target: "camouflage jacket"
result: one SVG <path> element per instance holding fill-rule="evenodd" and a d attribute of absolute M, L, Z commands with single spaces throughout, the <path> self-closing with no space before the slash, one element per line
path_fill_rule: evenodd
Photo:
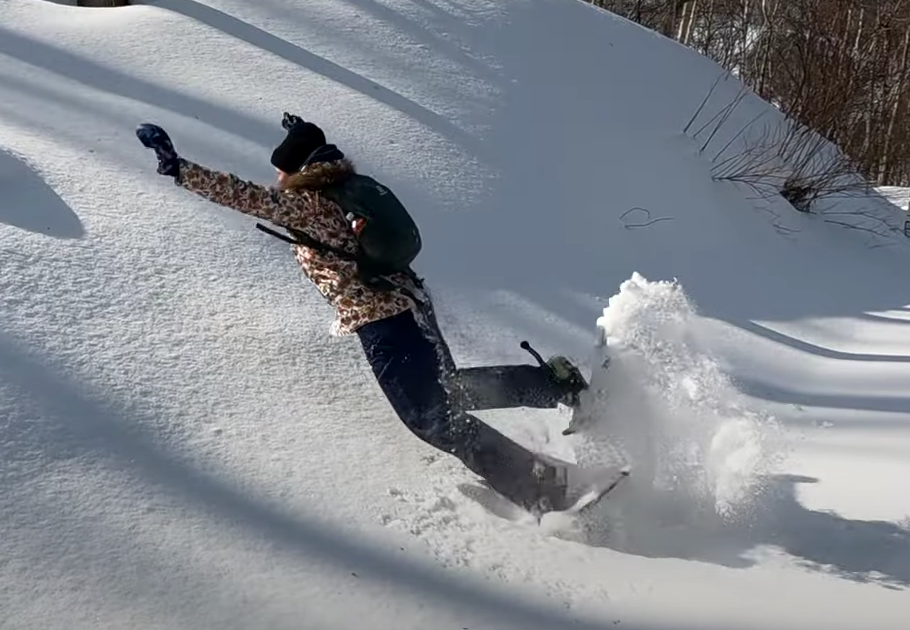
<path fill-rule="evenodd" d="M 352 253 L 356 251 L 356 242 L 338 206 L 319 194 L 319 188 L 353 171 L 353 165 L 345 158 L 327 162 L 318 162 L 307 165 L 301 172 L 291 175 L 280 189 L 264 187 L 241 179 L 232 174 L 214 171 L 180 157 L 180 173 L 176 181 L 178 185 L 215 203 L 270 222 L 278 226 L 303 231 L 318 241 Z M 356 263 L 340 258 L 329 252 L 322 253 L 304 246 L 293 245 L 294 254 L 303 271 L 337 312 L 331 328 L 331 334 L 338 336 L 350 334 L 365 324 L 397 314 L 413 307 L 412 301 L 403 294 L 369 288 L 358 278 Z M 407 278 L 391 278 L 407 283 Z"/>

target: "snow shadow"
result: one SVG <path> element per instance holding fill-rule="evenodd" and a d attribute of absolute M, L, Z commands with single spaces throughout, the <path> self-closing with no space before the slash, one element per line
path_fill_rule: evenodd
<path fill-rule="evenodd" d="M 16 399 L 16 411 L 6 419 L 0 444 L 0 476 L 14 489 L 28 486 L 30 471 L 51 471 L 56 463 L 78 460 L 131 481 L 144 494 L 153 489 L 167 493 L 186 513 L 210 517 L 235 526 L 283 554 L 299 557 L 302 563 L 316 558 L 331 563 L 340 571 L 355 572 L 364 580 L 395 584 L 426 597 L 427 605 L 476 612 L 516 627 L 548 629 L 567 626 L 584 630 L 600 630 L 613 627 L 612 621 L 601 624 L 573 619 L 547 608 L 493 593 L 482 586 L 471 586 L 367 544 L 317 522 L 289 514 L 198 470 L 168 450 L 144 426 L 153 425 L 153 420 L 111 401 L 101 402 L 53 366 L 53 359 L 38 357 L 20 347 L 18 341 L 0 331 L 0 392 Z M 166 549 L 142 548 L 131 535 L 120 541 L 104 532 L 88 507 L 91 522 L 77 523 L 66 521 L 64 505 L 36 505 L 36 498 L 0 492 L 0 529 L 6 532 L 5 540 L 32 541 L 15 547 L 13 557 L 28 564 L 42 564 L 53 570 L 64 586 L 71 580 L 103 590 L 94 595 L 98 601 L 110 601 L 113 592 L 132 597 L 180 597 L 167 608 L 182 608 L 205 616 L 206 594 L 217 611 L 229 604 L 220 580 L 211 576 L 190 576 L 184 582 L 199 590 L 161 588 L 189 569 Z M 94 558 L 90 581 L 85 571 L 84 555 Z M 58 490 L 51 494 L 56 502 L 66 501 L 67 494 Z M 59 531 L 78 531 L 80 538 L 60 537 Z M 94 510 L 115 510 L 100 499 Z M 53 583 L 42 584 L 42 592 L 52 592 Z M 256 623 L 265 621 L 260 609 Z M 138 510 L 131 518 L 143 518 Z M 245 593 L 235 601 L 245 602 Z M 77 543 L 78 550 L 66 548 Z M 98 585 L 96 579 L 111 583 Z M 161 610 L 160 601 L 152 610 Z M 86 480 L 76 480 L 81 488 Z"/>
<path fill-rule="evenodd" d="M 840 360 L 887 363 L 910 363 L 910 356 L 904 355 L 894 355 L 844 352 L 826 348 L 793 337 L 771 329 L 758 323 L 749 321 L 738 323 L 739 328 L 763 338 L 818 357 Z M 879 317 L 874 321 L 885 321 L 889 323 L 897 320 L 888 320 L 883 317 Z"/>
<path fill-rule="evenodd" d="M 863 411 L 898 413 L 910 413 L 910 396 L 872 396 L 868 395 L 813 393 L 781 386 L 740 375 L 736 377 L 736 385 L 744 394 L 763 400 L 782 404 L 814 407 Z"/>
<path fill-rule="evenodd" d="M 432 129 L 443 134 L 459 144 L 479 150 L 479 145 L 475 139 L 443 117 L 418 103 L 327 59 L 213 7 L 191 0 L 142 0 L 134 3 L 160 7 L 183 15 L 268 52 L 370 97 L 401 112 Z"/>
<path fill-rule="evenodd" d="M 741 392 L 755 398 L 780 404 L 874 412 L 903 413 L 910 414 L 910 396 L 890 395 L 886 396 L 851 393 L 821 393 L 809 392 L 766 381 L 743 370 L 736 370 L 734 378 L 736 386 Z M 736 326 L 742 330 L 763 338 L 813 356 L 840 361 L 853 361 L 861 363 L 910 363 L 910 356 L 844 352 L 822 347 L 773 330 L 755 322 L 737 322 Z M 895 422 L 864 417 L 855 422 L 867 428 L 876 426 L 893 427 Z M 836 425 L 850 422 L 839 420 L 832 423 Z M 787 423 L 798 423 L 797 417 Z"/>
<path fill-rule="evenodd" d="M 429 24 L 423 24 L 415 20 L 409 13 L 374 0 L 340 0 L 340 2 L 356 8 L 360 14 L 367 15 L 380 22 L 391 27 L 436 53 L 443 54 L 461 69 L 485 80 L 497 80 L 496 75 L 491 67 L 485 62 L 470 54 L 467 48 L 451 38 L 452 35 L 463 34 L 467 25 L 464 17 L 459 18 L 427 0 L 412 0 L 413 4 L 418 5 L 428 19 Z M 292 7 L 278 2 L 262 0 L 261 5 L 268 8 L 269 12 L 293 20 L 307 20 L 306 8 L 299 6 Z M 449 6 L 453 10 L 457 10 L 463 16 L 471 12 L 470 6 Z M 351 44 L 363 43 L 361 39 Z M 437 32 L 442 32 L 446 36 L 440 36 Z M 342 37 L 347 33 L 339 32 Z"/>
<path fill-rule="evenodd" d="M 768 479 L 748 511 L 733 519 L 725 520 L 717 516 L 707 507 L 700 513 L 693 510 L 691 504 L 673 503 L 673 498 L 652 496 L 652 500 L 639 496 L 632 500 L 626 495 L 620 504 L 610 506 L 612 524 L 607 524 L 602 512 L 592 513 L 586 524 L 588 531 L 587 544 L 608 547 L 621 552 L 652 558 L 674 558 L 712 563 L 733 568 L 747 568 L 759 563 L 748 556 L 759 547 L 775 548 L 793 557 L 797 563 L 808 568 L 855 582 L 875 584 L 892 589 L 910 589 L 910 522 L 905 527 L 893 522 L 853 520 L 828 511 L 814 511 L 803 506 L 796 495 L 799 484 L 817 483 L 819 479 L 795 475 L 774 475 Z"/>
<path fill-rule="evenodd" d="M 0 53 L 81 83 L 89 87 L 127 99 L 141 101 L 153 106 L 182 115 L 197 118 L 228 133 L 240 136 L 248 140 L 261 144 L 279 141 L 284 132 L 277 125 L 269 124 L 235 111 L 149 82 L 121 72 L 111 67 L 102 66 L 88 59 L 0 27 Z"/>
<path fill-rule="evenodd" d="M 69 206 L 45 181 L 42 176 L 23 160 L 0 149 L 0 222 L 18 228 L 63 239 L 77 239 L 84 236 L 85 230 L 78 216 Z"/>

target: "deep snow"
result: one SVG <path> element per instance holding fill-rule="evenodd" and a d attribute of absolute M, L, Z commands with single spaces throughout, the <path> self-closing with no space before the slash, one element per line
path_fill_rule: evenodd
<path fill-rule="evenodd" d="M 811 217 L 733 184 L 712 181 L 710 158 L 756 114 L 777 115 L 757 99 L 746 99 L 703 154 L 683 129 L 720 71 L 713 63 L 640 27 L 573 0 L 263 0 L 161 0 L 121 9 L 93 10 L 28 0 L 5 4 L 0 19 L 0 570 L 1 628 L 293 628 L 306 627 L 485 628 L 903 628 L 910 613 L 910 496 L 901 482 L 910 470 L 910 328 L 909 258 L 899 194 L 839 199 Z M 518 439 L 559 456 L 634 457 L 641 474 L 589 521 L 590 532 L 552 518 L 537 528 L 481 490 L 471 475 L 410 437 L 379 393 L 355 339 L 329 338 L 330 311 L 302 278 L 284 244 L 253 229 L 253 220 L 188 195 L 154 172 L 154 158 L 132 134 L 139 121 L 162 123 L 186 157 L 266 184 L 274 177 L 267 155 L 280 138 L 283 109 L 317 121 L 360 167 L 390 184 L 416 215 L 427 245 L 416 266 L 432 287 L 446 334 L 460 363 L 527 362 L 518 342 L 527 338 L 544 353 L 592 360 L 598 320 L 610 334 L 610 391 L 601 423 L 581 441 L 561 436 L 566 413 L 519 410 L 482 414 Z M 695 130 L 737 93 L 733 80 L 722 83 Z"/>

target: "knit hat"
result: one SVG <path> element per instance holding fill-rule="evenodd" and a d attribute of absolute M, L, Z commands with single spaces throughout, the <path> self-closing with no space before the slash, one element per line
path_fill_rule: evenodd
<path fill-rule="evenodd" d="M 271 156 L 271 164 L 286 173 L 293 173 L 299 171 L 308 157 L 317 149 L 326 144 L 326 138 L 323 131 L 315 124 L 308 122 L 299 122 L 288 129 L 287 136 L 273 152 Z"/>

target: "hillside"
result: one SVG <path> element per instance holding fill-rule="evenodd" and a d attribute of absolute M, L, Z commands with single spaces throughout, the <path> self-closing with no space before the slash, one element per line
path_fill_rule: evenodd
<path fill-rule="evenodd" d="M 737 96 L 735 80 L 721 81 L 687 134 L 683 132 L 720 74 L 716 64 L 636 25 L 574 0 L 157 0 L 117 9 L 85 9 L 42 0 L 4 5 L 0 23 L 0 583 L 4 614 L 0 628 L 445 628 L 808 629 L 903 628 L 910 613 L 910 499 L 901 481 L 910 470 L 910 280 L 910 242 L 900 232 L 907 214 L 876 192 L 827 199 L 811 214 L 798 213 L 780 197 L 712 178 L 712 156 L 746 150 L 756 135 L 739 131 L 761 113 L 763 124 L 778 121 L 776 109 L 747 96 L 711 139 L 711 118 Z M 185 157 L 266 185 L 275 180 L 268 154 L 283 137 L 282 110 L 316 121 L 359 167 L 392 187 L 420 224 L 426 246 L 415 267 L 427 280 L 456 359 L 463 365 L 530 361 L 519 342 L 588 362 L 599 321 L 608 332 L 615 357 L 603 422 L 583 437 L 563 437 L 567 414 L 524 410 L 481 414 L 516 439 L 556 454 L 601 457 L 604 436 L 623 439 L 645 453 L 670 489 L 634 485 L 598 513 L 587 536 L 560 522 L 538 527 L 504 512 L 468 473 L 411 437 L 383 398 L 355 339 L 329 336 L 332 312 L 302 276 L 285 244 L 254 229 L 255 220 L 192 197 L 155 172 L 154 158 L 133 135 L 139 122 L 160 123 Z"/>

